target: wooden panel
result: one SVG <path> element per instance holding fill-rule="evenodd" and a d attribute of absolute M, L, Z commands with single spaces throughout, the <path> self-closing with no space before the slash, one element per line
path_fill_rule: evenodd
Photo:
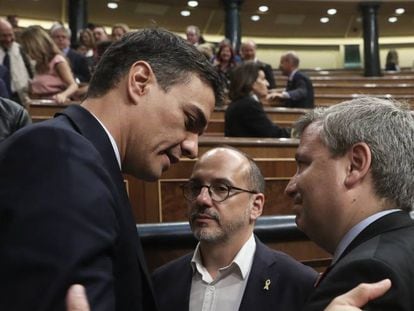
<path fill-rule="evenodd" d="M 204 135 L 199 137 L 199 155 L 214 147 L 222 145 L 230 145 L 239 149 L 248 154 L 254 158 L 294 158 L 299 141 L 298 139 L 276 138 L 244 138 L 222 137 L 217 137 Z"/>
<path fill-rule="evenodd" d="M 308 109 L 296 108 L 276 107 L 272 107 L 264 106 L 264 110 L 271 120 L 275 122 L 290 121 L 289 123 L 295 122 L 298 118 L 310 110 Z M 227 107 L 217 107 L 212 114 L 211 119 L 224 120 L 225 111 Z"/>
<path fill-rule="evenodd" d="M 342 94 L 346 95 L 357 94 L 384 95 L 388 94 L 393 95 L 410 95 L 414 94 L 414 84 L 386 84 L 370 83 L 366 83 L 343 85 L 332 84 L 318 83 L 313 84 L 315 95 L 324 94 Z"/>

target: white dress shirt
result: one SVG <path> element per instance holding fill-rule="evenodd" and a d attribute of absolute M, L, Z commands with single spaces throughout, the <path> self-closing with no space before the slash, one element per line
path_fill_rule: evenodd
<path fill-rule="evenodd" d="M 253 233 L 237 254 L 230 265 L 219 269 L 216 279 L 213 280 L 209 273 L 202 263 L 199 245 L 197 245 L 191 264 L 193 269 L 193 275 L 191 287 L 189 311 L 237 311 L 240 305 L 251 269 L 256 248 L 256 244 Z"/>

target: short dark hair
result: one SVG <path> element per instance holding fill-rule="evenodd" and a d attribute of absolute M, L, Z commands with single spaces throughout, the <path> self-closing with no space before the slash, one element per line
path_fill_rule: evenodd
<path fill-rule="evenodd" d="M 94 73 L 91 79 L 87 96 L 92 98 L 101 97 L 116 86 L 124 75 L 128 72 L 133 63 L 140 60 L 148 62 L 151 67 L 161 88 L 166 92 L 172 86 L 181 83 L 187 82 L 191 74 L 195 74 L 205 83 L 212 87 L 215 95 L 216 104 L 220 104 L 223 100 L 223 87 L 218 74 L 210 62 L 193 46 L 188 43 L 182 38 L 162 28 L 148 28 L 137 31 L 128 33 L 123 36 L 121 40 L 114 42 L 106 51 L 98 63 Z"/>
<path fill-rule="evenodd" d="M 230 72 L 230 77 L 229 96 L 231 100 L 235 100 L 246 96 L 251 93 L 254 82 L 257 80 L 260 70 L 263 70 L 262 66 L 253 61 L 247 61 L 237 66 Z"/>

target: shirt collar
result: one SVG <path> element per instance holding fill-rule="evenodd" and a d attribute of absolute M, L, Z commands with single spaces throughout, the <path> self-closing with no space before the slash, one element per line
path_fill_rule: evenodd
<path fill-rule="evenodd" d="M 121 170 L 122 168 L 121 163 L 119 150 L 118 148 L 115 140 L 111 134 L 102 122 L 92 113 L 91 113 L 96 119 L 98 121 L 105 131 L 110 141 L 116 157 L 118 164 L 120 168 Z"/>
<path fill-rule="evenodd" d="M 233 266 L 233 267 L 237 267 L 240 274 L 244 280 L 249 274 L 252 264 L 256 247 L 256 242 L 253 233 L 239 251 L 233 260 L 228 266 L 220 268 L 219 271 L 222 271 L 228 269 Z M 200 243 L 198 243 L 195 250 L 194 254 L 191 260 L 191 264 L 193 273 L 198 272 L 202 275 L 207 271 L 202 262 L 201 258 L 200 247 Z"/>
<path fill-rule="evenodd" d="M 336 249 L 333 257 L 331 265 L 333 265 L 340 257 L 345 250 L 356 237 L 367 227 L 372 223 L 384 216 L 391 213 L 396 212 L 401 210 L 399 209 L 391 209 L 376 213 L 366 218 L 357 224 L 349 230 L 341 240 Z"/>
<path fill-rule="evenodd" d="M 291 81 L 292 81 L 294 76 L 298 70 L 298 68 L 297 68 L 293 70 L 289 76 L 288 80 Z"/>

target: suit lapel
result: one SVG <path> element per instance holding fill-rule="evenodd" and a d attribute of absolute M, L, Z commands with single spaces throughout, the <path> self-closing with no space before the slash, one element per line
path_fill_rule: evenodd
<path fill-rule="evenodd" d="M 344 251 L 338 259 L 335 264 L 330 266 L 320 275 L 315 284 L 316 288 L 337 263 L 354 249 L 358 246 L 380 234 L 390 231 L 396 230 L 405 227 L 414 225 L 413 221 L 407 213 L 402 211 L 398 211 L 384 216 L 372 223 L 361 232 L 349 245 Z"/>
<path fill-rule="evenodd" d="M 67 117 L 76 130 L 83 136 L 91 142 L 98 151 L 103 159 L 106 167 L 117 189 L 118 197 L 120 202 L 119 211 L 115 211 L 116 213 L 120 213 L 119 217 L 122 217 L 124 222 L 128 225 L 123 229 L 128 231 L 128 235 L 131 236 L 137 237 L 135 244 L 137 257 L 148 284 L 150 284 L 150 278 L 149 273 L 146 267 L 146 263 L 143 254 L 143 250 L 138 235 L 128 196 L 125 187 L 124 180 L 117 161 L 115 154 L 108 136 L 105 131 L 94 116 L 84 108 L 78 105 L 71 105 L 61 113 L 57 113 L 55 116 L 63 115 Z M 154 296 L 152 286 L 150 286 L 153 296 Z"/>
<path fill-rule="evenodd" d="M 277 289 L 278 277 L 278 273 L 274 273 L 274 269 L 270 270 L 269 268 L 275 261 L 275 255 L 270 251 L 256 238 L 256 249 L 251 269 L 241 303 L 239 311 L 249 311 L 257 309 L 262 305 L 272 304 L 272 302 L 275 298 L 274 293 Z"/>
<path fill-rule="evenodd" d="M 412 226 L 414 225 L 414 221 L 410 218 L 409 214 L 403 211 L 395 212 L 384 216 L 372 223 L 361 232 L 350 244 L 345 250 L 339 258 L 337 262 L 345 256 L 355 248 L 361 244 L 380 234 L 390 231 L 396 230 L 405 227 Z"/>

